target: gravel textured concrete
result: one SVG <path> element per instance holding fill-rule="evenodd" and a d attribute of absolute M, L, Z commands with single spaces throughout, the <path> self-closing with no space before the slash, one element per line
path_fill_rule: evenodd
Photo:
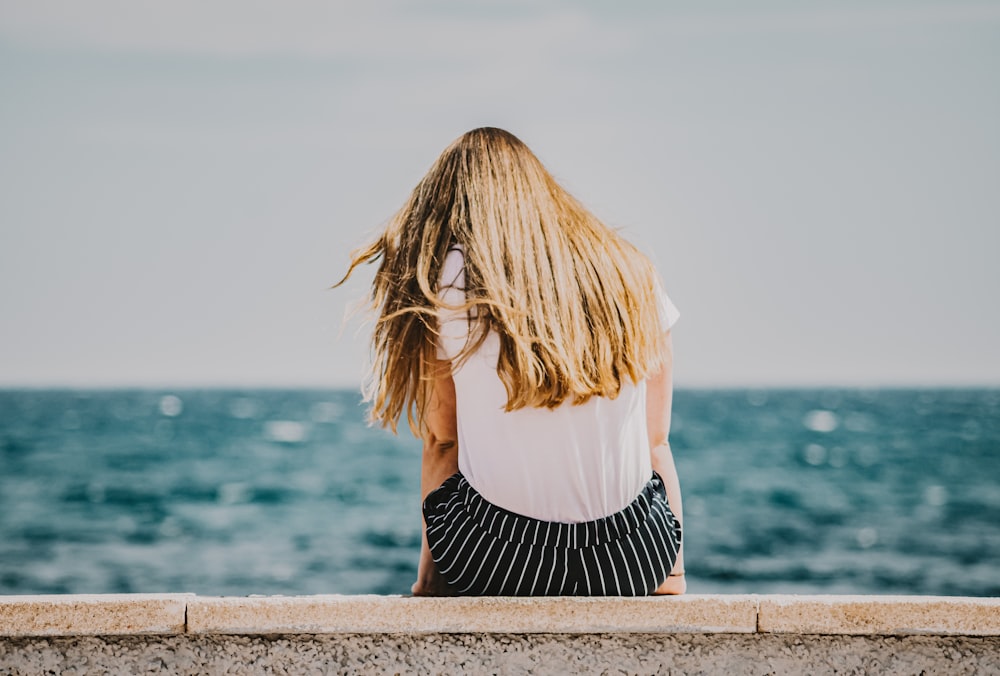
<path fill-rule="evenodd" d="M 151 637 L 22 638 L 0 640 L 0 673 L 21 675 L 49 673 L 296 674 L 410 673 L 425 674 L 484 673 L 513 674 L 788 674 L 1000 674 L 1000 637 L 908 636 L 804 636 L 765 634 L 625 634 L 406 634 L 345 634 L 278 636 L 220 636 L 198 635 Z"/>

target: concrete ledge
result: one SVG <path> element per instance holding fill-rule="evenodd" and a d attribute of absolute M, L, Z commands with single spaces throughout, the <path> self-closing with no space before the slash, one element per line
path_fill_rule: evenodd
<path fill-rule="evenodd" d="M 455 598 L 419 598 L 392 596 L 338 596 L 227 598 L 196 598 L 188 603 L 188 632 L 195 634 L 237 634 L 244 635 L 316 633 L 557 633 L 648 632 L 667 633 L 753 633 L 757 627 L 757 598 L 750 595 L 692 595 L 679 597 L 602 598 L 582 597 L 519 598 L 513 597 Z"/>
<path fill-rule="evenodd" d="M 649 598 L 428 598 L 360 596 L 213 598 L 190 595 L 0 596 L 0 674 L 73 673 L 156 673 L 179 674 L 234 673 L 592 673 L 683 674 L 734 673 L 764 676 L 777 673 L 839 674 L 1000 673 L 1000 598 L 704 595 Z"/>
<path fill-rule="evenodd" d="M 0 596 L 0 636 L 64 636 L 178 634 L 186 632 L 186 604 L 194 598 L 194 594 L 124 594 L 120 595 L 90 595 Z"/>
<path fill-rule="evenodd" d="M 765 633 L 875 635 L 908 635 L 913 634 L 987 636 L 1000 636 L 1000 598 L 890 596 L 797 596 L 775 595 L 759 597 L 758 630 Z"/>
<path fill-rule="evenodd" d="M 843 635 L 915 635 L 1000 636 L 1000 598 L 889 596 L 697 595 L 676 597 L 422 598 L 392 596 L 200 597 L 191 594 L 139 594 L 119 595 L 0 596 L 0 636 L 82 636 L 170 634 L 267 635 L 294 634 L 455 634 L 742 633 Z"/>

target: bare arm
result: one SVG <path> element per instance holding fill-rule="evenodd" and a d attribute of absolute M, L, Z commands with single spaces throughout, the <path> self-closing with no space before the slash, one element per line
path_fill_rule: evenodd
<path fill-rule="evenodd" d="M 668 331 L 665 337 L 666 356 L 663 368 L 647 380 L 647 424 L 652 464 L 653 468 L 663 479 L 670 507 L 679 520 L 683 523 L 682 501 L 680 485 L 669 443 L 669 436 L 672 400 L 672 366 L 673 356 L 671 336 Z M 656 590 L 656 594 L 683 594 L 686 590 L 686 581 L 682 574 L 684 570 L 683 548 L 683 540 L 678 557 L 670 577 Z"/>
<path fill-rule="evenodd" d="M 448 478 L 458 471 L 458 453 L 455 385 L 445 363 L 438 363 L 441 375 L 435 379 L 426 414 L 427 431 L 424 436 L 421 475 L 421 494 L 422 500 Z M 426 524 L 422 522 L 422 542 L 417 581 L 412 587 L 413 595 L 446 595 L 450 593 L 448 585 L 440 575 L 430 553 L 426 535 Z"/>

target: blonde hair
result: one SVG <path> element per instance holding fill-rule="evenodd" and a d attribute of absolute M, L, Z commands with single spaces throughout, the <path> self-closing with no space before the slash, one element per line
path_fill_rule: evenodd
<path fill-rule="evenodd" d="M 648 258 L 591 214 L 556 182 L 526 145 L 508 131 L 483 127 L 464 134 L 445 150 L 415 188 L 407 202 L 371 244 L 353 252 L 344 283 L 358 265 L 380 261 L 369 300 L 377 316 L 373 332 L 371 376 L 365 394 L 372 405 L 370 418 L 394 430 L 404 409 L 412 431 L 424 432 L 424 416 L 437 368 L 455 368 L 480 346 L 489 330 L 498 334 L 500 347 L 497 371 L 507 391 L 506 411 L 527 407 L 557 407 L 565 402 L 582 403 L 594 396 L 616 398 L 626 378 L 635 384 L 660 368 L 663 358 L 662 332 L 657 310 L 656 273 Z M 464 251 L 466 304 L 470 319 L 469 341 L 450 365 L 436 361 L 439 312 L 447 307 L 438 297 L 440 270 L 449 249 L 457 244 Z"/>

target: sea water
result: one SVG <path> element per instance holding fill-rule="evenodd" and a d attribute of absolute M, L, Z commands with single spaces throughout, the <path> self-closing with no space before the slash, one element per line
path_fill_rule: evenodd
<path fill-rule="evenodd" d="M 419 497 L 420 442 L 404 431 L 398 437 L 368 425 L 357 392 L 305 390 L 0 390 L 0 594 L 150 592 L 191 592 L 214 595 L 341 593 L 407 593 L 415 576 L 420 542 Z M 686 562 L 691 592 L 754 592 L 1000 595 L 1000 389 L 931 389 L 683 390 L 676 391 L 671 438 L 684 495 Z"/>

